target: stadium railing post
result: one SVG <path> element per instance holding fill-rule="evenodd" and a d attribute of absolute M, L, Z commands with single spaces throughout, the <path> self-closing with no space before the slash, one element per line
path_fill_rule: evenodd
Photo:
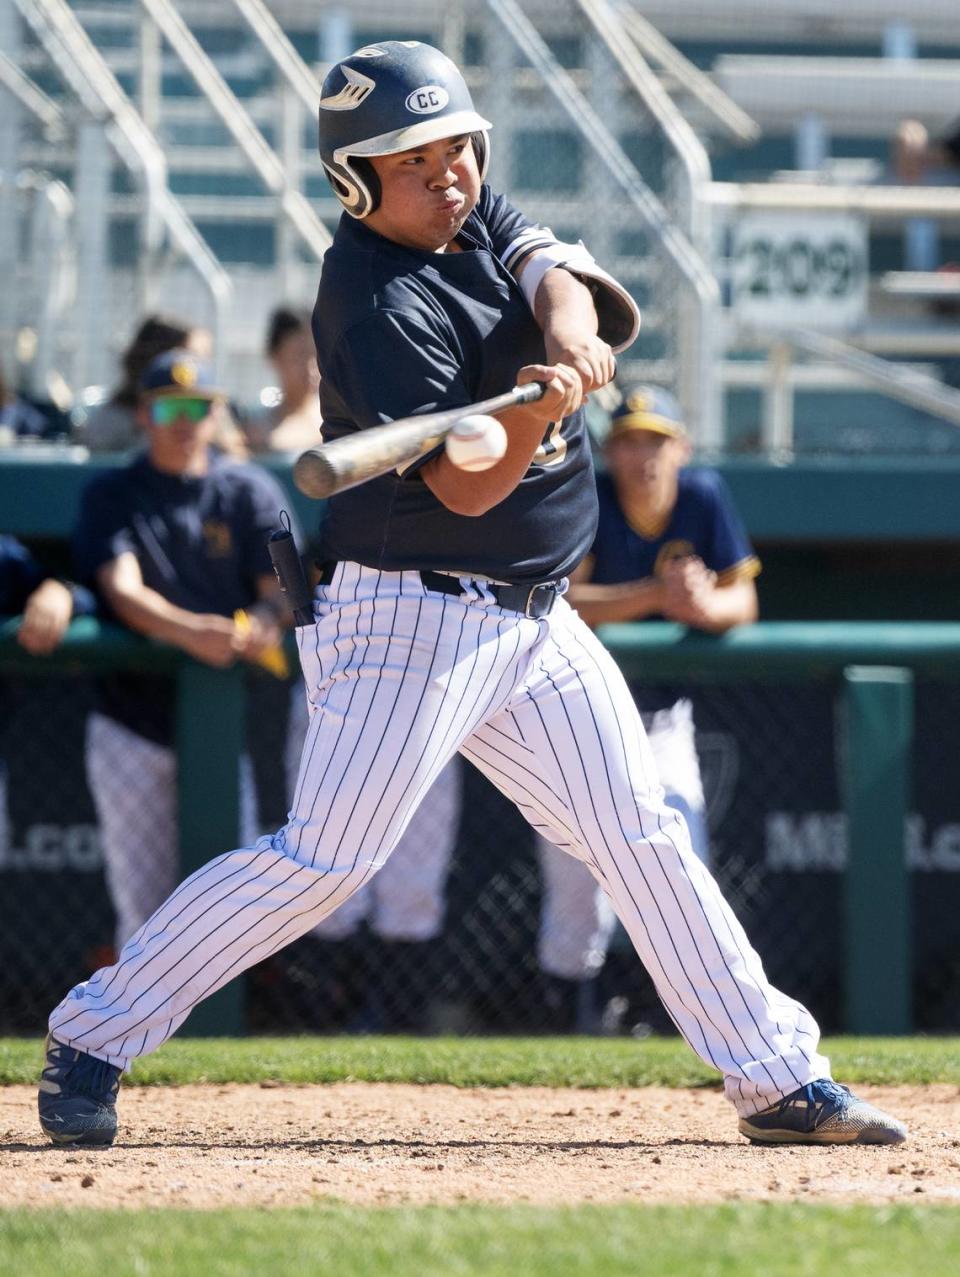
<path fill-rule="evenodd" d="M 181 870 L 186 877 L 216 855 L 239 846 L 239 761 L 244 733 L 245 687 L 240 669 L 220 670 L 185 660 L 179 667 L 177 681 L 177 732 Z M 236 1036 L 245 1032 L 245 993 L 243 977 L 238 977 L 200 1004 L 190 1015 L 182 1031 L 187 1036 Z"/>
<path fill-rule="evenodd" d="M 847 666 L 844 671 L 846 726 L 842 769 L 848 834 L 844 902 L 846 956 L 845 965 L 845 1016 L 847 1031 L 856 1034 L 905 1034 L 912 1030 L 911 895 L 906 856 L 906 830 L 909 802 L 914 722 L 913 671 L 903 667 Z"/>

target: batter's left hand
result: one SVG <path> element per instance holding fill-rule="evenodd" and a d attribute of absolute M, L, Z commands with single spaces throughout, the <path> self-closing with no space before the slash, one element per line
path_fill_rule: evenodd
<path fill-rule="evenodd" d="M 544 335 L 548 365 L 562 364 L 573 369 L 580 379 L 584 396 L 609 383 L 615 376 L 616 366 L 612 348 L 596 334 L 584 333 L 574 333 L 566 334 L 562 331 L 547 330 Z"/>

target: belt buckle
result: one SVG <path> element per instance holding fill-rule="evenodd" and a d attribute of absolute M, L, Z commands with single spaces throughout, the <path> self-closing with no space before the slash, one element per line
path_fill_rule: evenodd
<path fill-rule="evenodd" d="M 524 611 L 524 615 L 532 619 L 539 619 L 550 614 L 556 601 L 557 595 L 556 587 L 548 584 L 539 584 L 532 587 L 528 594 Z M 539 591 L 549 591 L 545 607 L 542 611 L 534 610 L 534 602 Z"/>

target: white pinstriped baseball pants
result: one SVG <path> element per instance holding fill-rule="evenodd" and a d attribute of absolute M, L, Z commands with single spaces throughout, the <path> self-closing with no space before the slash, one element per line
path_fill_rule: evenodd
<path fill-rule="evenodd" d="M 56 1039 L 120 1066 L 158 1047 L 178 1027 L 194 1005 L 242 971 L 306 932 L 352 894 L 384 864 L 421 799 L 453 751 L 460 749 L 539 826 L 545 827 L 584 861 L 612 903 L 678 1029 L 697 1054 L 725 1076 L 726 1093 L 741 1114 L 750 1115 L 830 1070 L 818 1050 L 819 1028 L 803 1006 L 771 987 L 744 932 L 708 872 L 692 852 L 683 819 L 664 805 L 646 736 L 615 662 L 562 598 L 547 619 L 534 620 L 501 610 L 476 586 L 461 597 L 426 592 L 417 572 L 388 573 L 344 563 L 316 596 L 317 625 L 299 630 L 299 645 L 312 711 L 290 819 L 276 835 L 215 859 L 186 879 L 125 946 L 116 963 L 72 990 L 51 1015 L 50 1028 Z"/>

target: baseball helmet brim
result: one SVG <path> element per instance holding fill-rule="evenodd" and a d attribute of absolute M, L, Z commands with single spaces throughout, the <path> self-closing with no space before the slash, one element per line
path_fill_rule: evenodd
<path fill-rule="evenodd" d="M 431 120 L 425 120 L 334 150 L 334 160 L 341 165 L 351 157 L 367 157 L 392 155 L 448 137 L 455 137 L 488 130 L 493 126 L 476 112 L 468 110 L 445 115 Z"/>

